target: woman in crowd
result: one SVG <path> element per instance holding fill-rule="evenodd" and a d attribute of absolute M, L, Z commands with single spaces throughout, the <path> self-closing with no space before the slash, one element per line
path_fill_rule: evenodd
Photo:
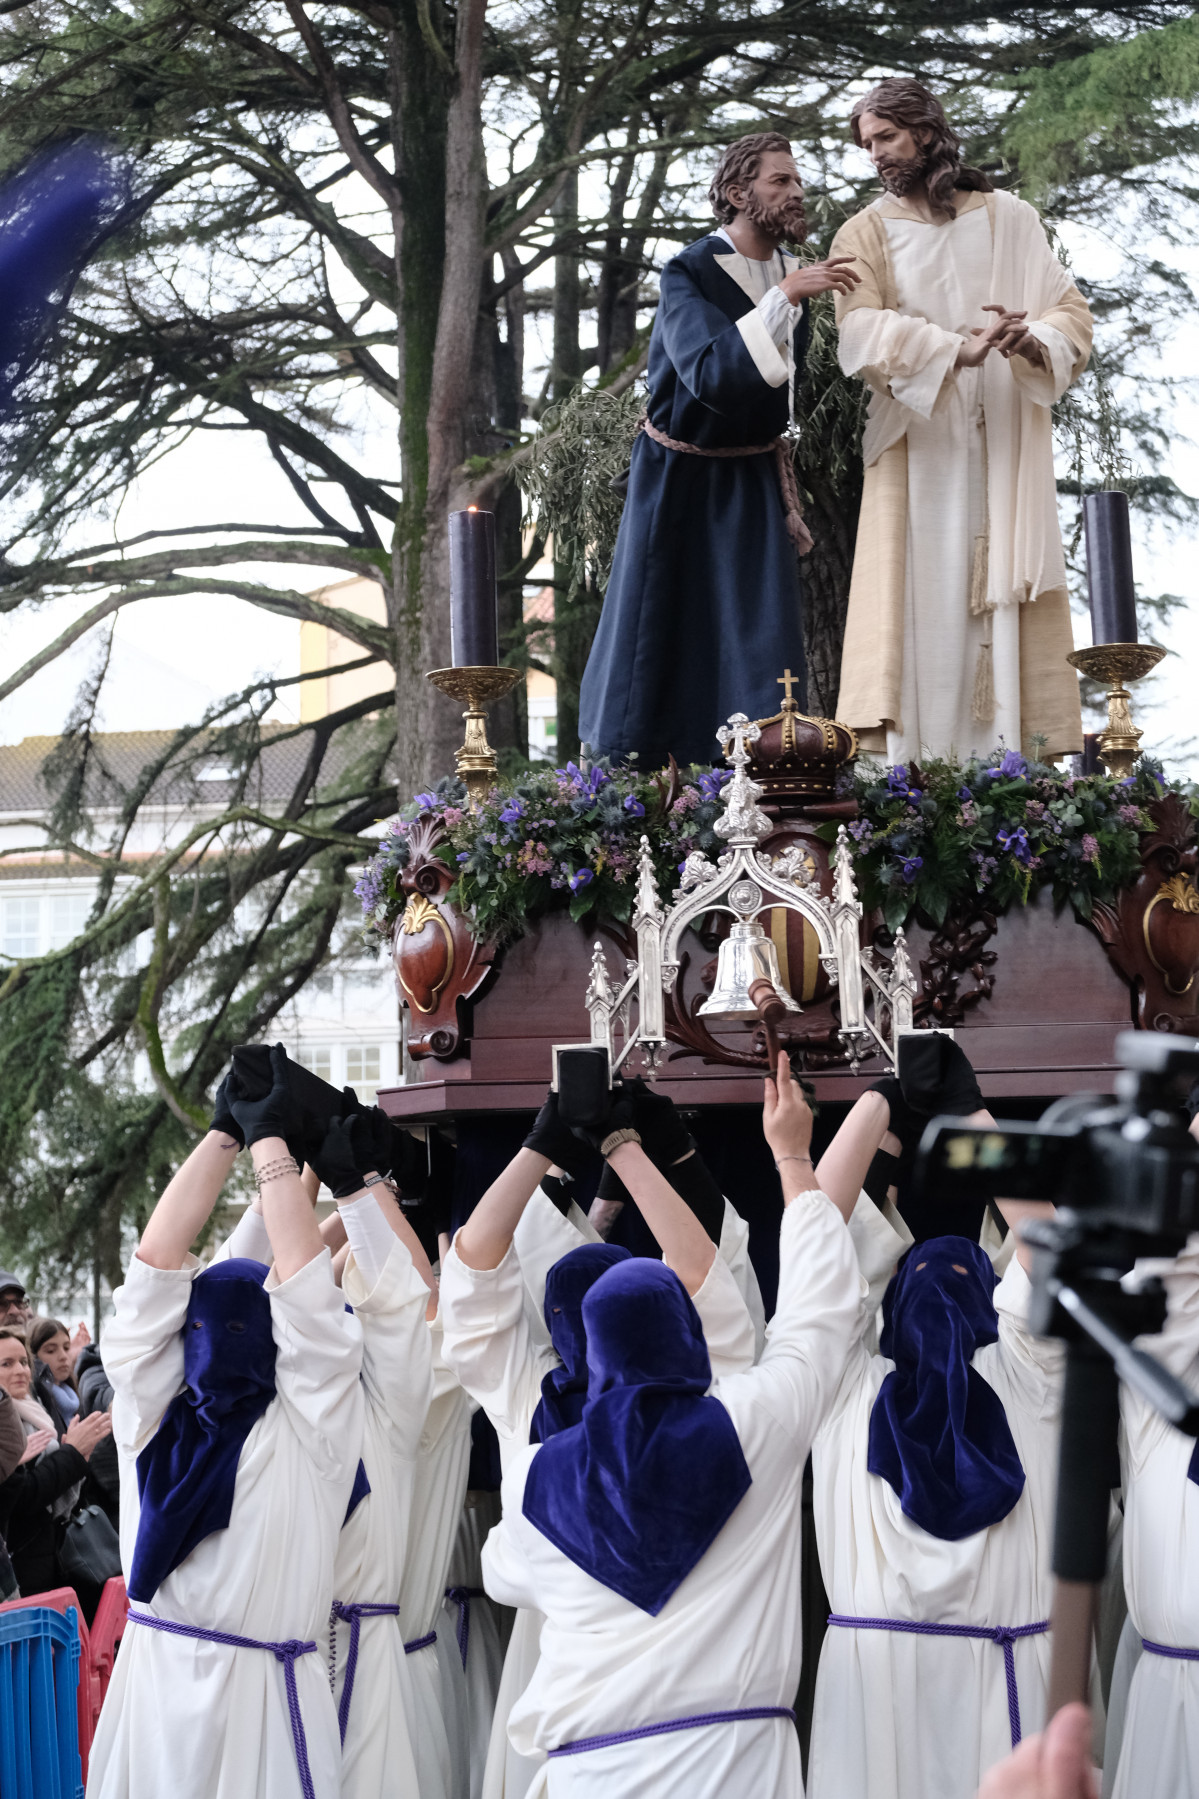
<path fill-rule="evenodd" d="M 34 1395 L 53 1418 L 60 1435 L 81 1407 L 73 1372 L 75 1359 L 71 1347 L 69 1330 L 60 1321 L 47 1317 L 35 1317 L 28 1329 L 27 1342 L 33 1360 L 34 1378 Z"/>
<path fill-rule="evenodd" d="M 22 1423 L 26 1443 L 19 1464 L 0 1485 L 0 1535 L 6 1543 L 20 1592 L 27 1596 L 62 1586 L 57 1554 L 62 1526 L 75 1508 L 93 1449 L 113 1429 L 110 1415 L 104 1412 L 82 1420 L 75 1417 L 60 1438 L 54 1420 L 33 1393 L 33 1366 L 22 1331 L 0 1325 L 0 1385 L 10 1399 Z M 80 1595 L 81 1601 L 94 1607 L 96 1594 Z"/>

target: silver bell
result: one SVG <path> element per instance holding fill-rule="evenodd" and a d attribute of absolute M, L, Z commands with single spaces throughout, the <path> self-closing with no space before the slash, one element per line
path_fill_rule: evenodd
<path fill-rule="evenodd" d="M 734 921 L 728 937 L 719 945 L 717 972 L 713 992 L 699 1009 L 699 1016 L 715 1016 L 736 1019 L 758 1019 L 762 1013 L 749 992 L 753 983 L 764 979 L 771 984 L 780 1002 L 790 1013 L 803 1010 L 782 985 L 776 949 L 759 922 L 754 919 Z"/>

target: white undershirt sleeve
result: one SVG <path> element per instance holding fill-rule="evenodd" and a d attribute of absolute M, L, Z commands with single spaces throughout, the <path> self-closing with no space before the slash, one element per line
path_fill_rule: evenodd
<path fill-rule="evenodd" d="M 224 1255 L 234 1258 L 245 1258 L 270 1265 L 274 1259 L 263 1215 L 251 1206 L 247 1206 L 224 1246 Z"/>
<path fill-rule="evenodd" d="M 373 1191 L 369 1190 L 356 1200 L 339 1202 L 338 1208 L 353 1255 L 368 1290 L 372 1290 L 380 1278 L 396 1238 L 375 1198 Z"/>

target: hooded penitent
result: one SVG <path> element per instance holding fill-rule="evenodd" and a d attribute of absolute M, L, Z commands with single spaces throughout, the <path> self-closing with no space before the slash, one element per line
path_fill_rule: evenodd
<path fill-rule="evenodd" d="M 542 1381 L 542 1395 L 531 1421 L 530 1442 L 540 1442 L 580 1422 L 588 1388 L 586 1337 L 582 1315 L 583 1299 L 602 1275 L 622 1261 L 630 1260 L 630 1252 L 622 1247 L 587 1243 L 569 1252 L 551 1267 L 546 1282 L 544 1309 L 545 1322 L 562 1365 L 549 1371 Z"/>
<path fill-rule="evenodd" d="M 707 1396 L 712 1371 L 699 1317 L 679 1279 L 661 1263 L 635 1258 L 609 1271 L 592 1287 L 582 1304 L 589 1383 L 581 1423 L 547 1440 L 530 1463 L 523 1500 L 524 1516 L 582 1570 L 641 1609 L 656 1616 L 710 1546 L 751 1485 L 751 1475 L 730 1416 L 718 1399 Z"/>
<path fill-rule="evenodd" d="M 955 1542 L 999 1521 L 1011 1511 L 1024 1488 L 1025 1476 L 1000 1396 L 970 1363 L 977 1349 L 998 1339 L 994 1268 L 980 1246 L 963 1237 L 943 1237 L 920 1242 L 909 1252 L 886 1292 L 880 1350 L 896 1364 L 883 1382 L 871 1413 L 867 1467 L 893 1487 L 905 1515 L 934 1536 Z"/>
<path fill-rule="evenodd" d="M 263 1287 L 268 1271 L 262 1263 L 233 1257 L 198 1274 L 192 1284 L 184 1329 L 184 1388 L 168 1406 L 157 1432 L 136 1460 L 142 1510 L 128 1585 L 129 1597 L 143 1603 L 150 1601 L 162 1581 L 209 1535 L 229 1525 L 240 1453 L 252 1428 L 275 1397 L 276 1346 L 273 1338 L 270 1301 Z"/>

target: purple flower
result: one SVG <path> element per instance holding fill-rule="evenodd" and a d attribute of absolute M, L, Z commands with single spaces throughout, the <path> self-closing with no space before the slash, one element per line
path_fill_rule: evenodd
<path fill-rule="evenodd" d="M 1081 844 L 1083 860 L 1098 866 L 1100 861 L 1100 853 L 1098 841 L 1093 834 L 1087 833 L 1082 837 Z"/>
<path fill-rule="evenodd" d="M 584 866 L 573 873 L 569 878 L 569 886 L 572 892 L 576 892 L 581 888 L 590 884 L 595 878 L 594 872 L 591 868 Z"/>
<path fill-rule="evenodd" d="M 996 833 L 996 840 L 1002 848 L 1012 854 L 1018 862 L 1028 863 L 1030 851 L 1027 833 L 1023 827 L 1016 827 L 1010 830 L 1002 828 Z"/>
<path fill-rule="evenodd" d="M 899 795 L 906 795 L 909 786 L 908 775 L 908 768 L 904 765 L 896 765 L 888 769 L 886 776 L 886 785 L 891 793 Z"/>
<path fill-rule="evenodd" d="M 915 881 L 919 870 L 923 865 L 923 858 L 919 856 L 903 858 L 902 869 L 902 877 L 905 884 L 912 885 Z"/>
<path fill-rule="evenodd" d="M 415 803 L 422 813 L 436 808 L 439 803 L 437 795 L 428 791 L 415 795 Z"/>
<path fill-rule="evenodd" d="M 624 810 L 634 818 L 643 818 L 645 814 L 645 807 L 635 796 L 630 794 L 624 799 Z"/>
<path fill-rule="evenodd" d="M 710 802 L 717 800 L 724 785 L 732 778 L 730 771 L 713 769 L 712 771 L 702 774 L 698 778 L 698 786 L 703 799 Z"/>
<path fill-rule="evenodd" d="M 970 788 L 964 785 L 958 792 L 957 796 L 961 801 L 966 802 L 972 801 L 974 797 Z"/>
<path fill-rule="evenodd" d="M 873 837 L 873 830 L 869 821 L 865 819 L 858 819 L 848 825 L 849 834 L 860 844 L 869 845 Z"/>
<path fill-rule="evenodd" d="M 1027 760 L 1015 750 L 1007 750 L 997 766 L 988 769 L 987 773 L 995 777 L 1025 778 L 1027 774 Z"/>
<path fill-rule="evenodd" d="M 1135 826 L 1139 826 L 1141 819 L 1141 813 L 1140 808 L 1134 805 L 1123 805 L 1118 808 L 1118 814 L 1122 822 Z"/>
<path fill-rule="evenodd" d="M 498 815 L 500 823 L 511 824 L 517 822 L 524 816 L 525 808 L 523 801 L 518 796 L 512 796 Z"/>

